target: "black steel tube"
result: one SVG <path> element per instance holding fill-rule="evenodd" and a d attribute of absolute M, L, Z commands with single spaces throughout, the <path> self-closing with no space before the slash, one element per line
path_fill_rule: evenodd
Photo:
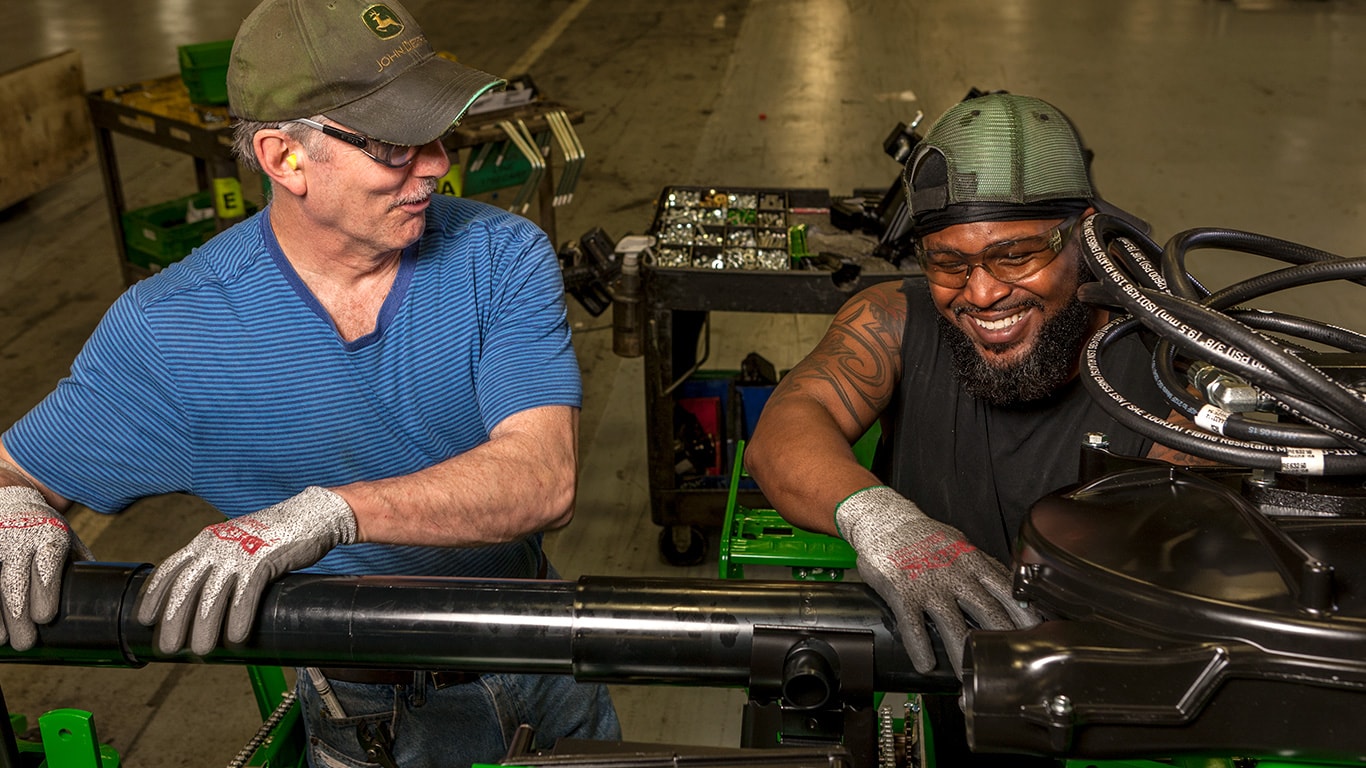
<path fill-rule="evenodd" d="M 226 645 L 201 658 L 186 652 L 167 656 L 156 649 L 153 630 L 139 625 L 134 616 L 135 599 L 152 568 L 146 565 L 79 563 L 67 567 L 60 612 L 55 621 L 40 628 L 38 646 L 22 654 L 0 647 L 0 661 L 131 666 L 154 662 L 199 661 L 219 663 L 417 668 L 571 674 L 583 682 L 748 685 L 750 678 L 755 627 L 790 629 L 796 639 L 808 630 L 864 632 L 872 638 L 876 682 L 880 690 L 951 691 L 959 686 L 943 657 L 936 672 L 923 676 L 914 670 L 900 643 L 892 613 L 867 585 L 852 583 L 776 582 L 585 577 L 576 582 L 373 576 L 288 575 L 271 584 L 264 596 L 248 642 Z"/>

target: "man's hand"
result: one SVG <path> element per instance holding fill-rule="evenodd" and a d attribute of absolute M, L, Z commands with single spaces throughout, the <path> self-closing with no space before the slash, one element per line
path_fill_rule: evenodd
<path fill-rule="evenodd" d="M 982 629 L 1009 629 L 1036 625 L 1039 618 L 1012 598 L 1009 572 L 1001 563 L 970 545 L 959 530 L 929 518 L 913 503 L 885 486 L 874 486 L 851 495 L 835 509 L 838 529 L 858 554 L 858 570 L 862 578 L 886 601 L 896 617 L 905 649 L 919 673 L 927 673 L 935 667 L 935 658 L 924 620 L 925 613 L 933 620 L 959 678 L 962 674 L 962 655 L 968 629 L 962 614 L 967 613 Z"/>
<path fill-rule="evenodd" d="M 50 622 L 58 612 L 62 570 L 71 542 L 71 533 L 65 520 L 49 505 L 39 491 L 31 487 L 9 486 L 0 488 L 0 613 L 4 614 L 0 628 L 0 644 L 7 642 L 18 652 L 33 648 L 37 638 L 36 625 Z"/>
<path fill-rule="evenodd" d="M 354 543 L 356 536 L 356 518 L 347 502 L 329 490 L 314 486 L 287 500 L 260 511 L 208 526 L 186 546 L 162 562 L 149 580 L 138 610 L 138 620 L 146 626 L 161 622 L 158 645 L 162 653 L 175 653 L 183 644 L 191 619 L 195 619 L 190 649 L 197 655 L 206 655 L 217 645 L 219 630 L 226 612 L 228 641 L 241 642 L 248 636 L 260 597 L 268 583 L 287 572 L 312 565 L 337 545 Z"/>

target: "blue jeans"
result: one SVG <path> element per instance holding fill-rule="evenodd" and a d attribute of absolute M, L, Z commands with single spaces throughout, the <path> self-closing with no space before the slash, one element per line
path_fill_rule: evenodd
<path fill-rule="evenodd" d="M 308 763 L 311 768 L 373 768 L 374 763 L 366 761 L 357 735 L 358 727 L 391 729 L 392 737 L 391 757 L 402 768 L 446 767 L 499 762 L 505 755 L 514 732 L 521 723 L 535 728 L 534 749 L 550 749 L 557 738 L 566 737 L 619 741 L 621 737 L 619 722 L 605 686 L 579 683 L 564 675 L 484 674 L 477 681 L 436 689 L 428 682 L 418 697 L 413 685 L 377 685 L 329 681 L 346 715 L 340 719 L 324 712 L 317 691 L 304 671 L 299 669 L 297 689 L 309 738 Z"/>

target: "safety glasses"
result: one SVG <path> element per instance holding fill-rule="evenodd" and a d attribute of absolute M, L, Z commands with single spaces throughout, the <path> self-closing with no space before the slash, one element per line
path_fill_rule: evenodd
<path fill-rule="evenodd" d="M 422 146 L 403 145 L 388 143 L 305 118 L 300 118 L 284 122 L 299 123 L 354 146 L 377 163 L 390 168 L 403 168 L 413 163 L 421 152 Z"/>
<path fill-rule="evenodd" d="M 926 250 L 920 242 L 915 243 L 916 257 L 928 280 L 938 286 L 957 289 L 965 287 L 974 268 L 981 268 L 999 282 L 1012 283 L 1025 279 L 1047 267 L 1067 245 L 1082 214 L 1077 214 L 1045 232 L 1033 237 L 995 243 L 976 253 L 968 254 L 953 250 Z"/>

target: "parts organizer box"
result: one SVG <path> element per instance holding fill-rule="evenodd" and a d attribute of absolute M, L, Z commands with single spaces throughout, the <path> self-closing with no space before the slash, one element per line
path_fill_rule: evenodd
<path fill-rule="evenodd" d="M 678 268 L 746 270 L 790 270 L 794 258 L 806 255 L 801 235 L 793 236 L 793 229 L 802 227 L 802 214 L 809 212 L 828 216 L 830 197 L 826 190 L 807 190 L 672 186 L 663 189 L 650 231 L 658 241 L 652 257 L 655 268 Z"/>

